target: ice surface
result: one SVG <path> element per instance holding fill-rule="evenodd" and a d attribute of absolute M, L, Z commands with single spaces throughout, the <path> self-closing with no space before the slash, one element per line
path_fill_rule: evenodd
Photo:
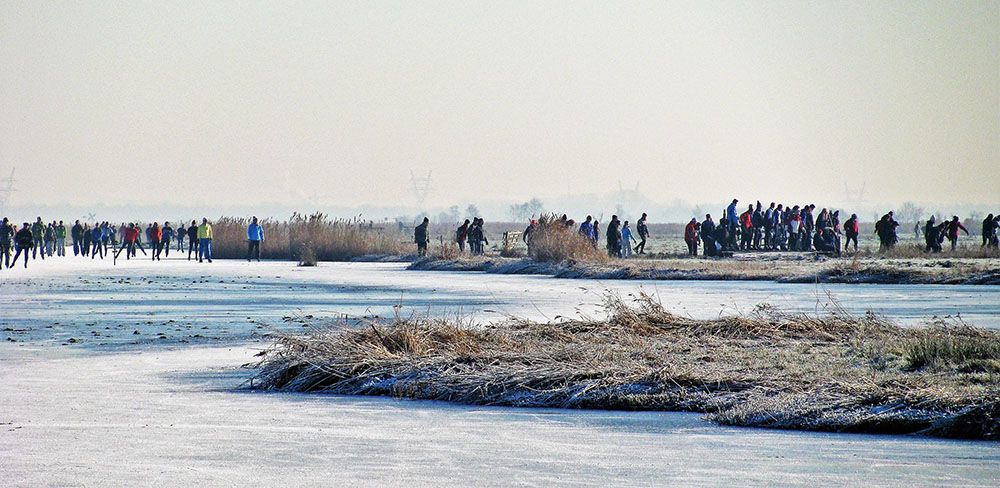
<path fill-rule="evenodd" d="M 235 389 L 249 374 L 237 366 L 251 360 L 261 332 L 302 329 L 303 324 L 342 313 L 390 315 L 399 303 L 407 312 L 471 314 L 486 320 L 508 314 L 541 319 L 592 311 L 606 288 L 628 295 L 643 287 L 677 310 L 696 316 L 715 316 L 722 310 L 746 310 L 763 301 L 808 312 L 827 302 L 827 290 L 855 312 L 870 308 L 909 323 L 928 314 L 960 313 L 980 325 L 999 326 L 997 287 L 844 285 L 782 285 L 760 282 L 600 282 L 471 273 L 408 272 L 400 264 L 326 264 L 304 269 L 289 263 L 216 262 L 209 265 L 183 261 L 107 263 L 69 258 L 0 273 L 0 486 L 264 486 L 445 485 L 703 485 L 996 486 L 1000 480 L 1000 444 L 882 436 L 820 434 L 727 428 L 711 425 L 694 414 L 484 408 L 389 399 L 252 393 Z"/>
<path fill-rule="evenodd" d="M 935 315 L 960 315 L 974 325 L 1000 328 L 1000 287 L 947 285 L 815 285 L 762 282 L 661 281 L 657 282 L 574 280 L 537 276 L 490 275 L 481 273 L 404 271 L 404 264 L 348 263 L 324 263 L 317 267 L 297 267 L 287 262 L 249 263 L 238 261 L 220 261 L 210 264 L 173 260 L 154 263 L 145 260 L 121 262 L 115 268 L 106 262 L 67 258 L 33 262 L 27 272 L 20 269 L 0 271 L 0 309 L 14 311 L 0 316 L 0 340 L 63 342 L 73 337 L 79 345 L 171 343 L 210 343 L 228 340 L 243 340 L 271 330 L 302 328 L 302 322 L 282 320 L 310 315 L 322 318 L 368 314 L 390 316 L 398 304 L 404 313 L 461 314 L 492 321 L 508 314 L 538 319 L 598 313 L 598 305 L 606 289 L 625 295 L 642 290 L 657 295 L 672 311 L 700 318 L 747 311 L 764 302 L 792 311 L 821 312 L 834 300 L 855 314 L 871 310 L 905 323 L 915 323 Z"/>
<path fill-rule="evenodd" d="M 628 486 L 996 486 L 1000 472 L 1000 444 L 883 436 L 820 434 L 717 427 L 692 414 L 487 408 L 403 400 L 315 395 L 233 392 L 247 374 L 235 368 L 252 359 L 248 347 L 157 349 L 104 355 L 77 349 L 31 351 L 9 347 L 0 351 L 0 454 L 0 486 L 438 486 L 446 484 L 466 486 L 553 485 Z"/>

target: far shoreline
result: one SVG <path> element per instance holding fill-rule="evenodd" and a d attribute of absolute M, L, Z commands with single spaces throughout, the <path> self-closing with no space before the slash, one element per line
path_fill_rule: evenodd
<path fill-rule="evenodd" d="M 893 284 L 918 285 L 936 284 L 943 285 L 1000 285 L 1000 259 L 933 258 L 834 258 L 808 255 L 780 256 L 773 254 L 762 253 L 746 259 L 680 258 L 616 260 L 606 263 L 588 263 L 576 261 L 550 262 L 537 261 L 529 258 L 481 257 L 425 257 L 413 261 L 406 269 L 420 271 L 483 272 L 489 274 L 528 275 L 543 275 L 561 279 L 683 281 L 768 281 L 780 283 Z"/>

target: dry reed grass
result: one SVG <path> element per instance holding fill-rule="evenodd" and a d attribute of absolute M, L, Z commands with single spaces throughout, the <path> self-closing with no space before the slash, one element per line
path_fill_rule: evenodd
<path fill-rule="evenodd" d="M 736 425 L 811 430 L 924 434 L 949 437 L 1000 439 L 1000 375 L 995 367 L 1000 351 L 987 345 L 1000 340 L 997 331 L 939 326 L 904 329 L 870 313 L 857 318 L 837 308 L 825 316 L 790 315 L 765 305 L 746 315 L 697 320 L 674 315 L 653 298 L 642 294 L 629 303 L 615 295 L 606 298 L 607 317 L 542 323 L 512 319 L 500 324 L 479 325 L 453 320 L 421 318 L 397 319 L 393 323 L 363 322 L 360 326 L 331 328 L 301 336 L 281 336 L 262 356 L 254 386 L 264 389 L 407 397 L 475 404 L 538 407 L 682 410 L 705 412 L 713 421 Z"/>
<path fill-rule="evenodd" d="M 927 253 L 923 243 L 901 243 L 888 250 L 880 251 L 876 248 L 865 248 L 856 253 L 862 257 L 869 258 L 914 259 L 928 258 L 933 259 L 1000 259 L 1000 249 L 987 247 L 981 247 L 973 241 L 958 245 L 955 251 L 950 250 L 947 239 L 944 243 L 944 250 L 940 253 Z"/>
<path fill-rule="evenodd" d="M 553 214 L 540 216 L 537 224 L 530 237 L 529 257 L 539 262 L 572 262 L 605 263 L 609 262 L 609 257 L 598 242 L 597 247 L 588 239 L 578 234 L 576 230 L 568 227 Z"/>
<path fill-rule="evenodd" d="M 378 256 L 401 255 L 411 250 L 405 246 L 406 238 L 395 229 L 384 230 L 365 222 L 354 220 L 332 219 L 320 212 L 308 216 L 295 213 L 288 221 L 278 221 L 266 219 L 261 222 L 265 229 L 265 240 L 261 247 L 261 257 L 265 259 L 280 259 L 306 261 L 309 252 L 313 261 L 344 261 L 365 256 Z M 218 258 L 245 259 L 247 252 L 247 239 L 246 230 L 250 220 L 244 218 L 222 217 L 213 224 L 213 254 Z"/>

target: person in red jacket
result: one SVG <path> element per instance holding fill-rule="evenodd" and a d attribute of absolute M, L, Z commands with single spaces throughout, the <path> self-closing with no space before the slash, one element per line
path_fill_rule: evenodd
<path fill-rule="evenodd" d="M 947 236 L 950 242 L 952 251 L 956 250 L 959 234 L 959 230 L 964 231 L 969 236 L 969 232 L 959 220 L 959 217 L 953 216 L 952 220 L 947 223 Z"/>
<path fill-rule="evenodd" d="M 162 251 L 162 229 L 157 222 L 154 222 L 149 232 L 149 242 L 151 249 L 152 260 L 160 260 L 160 254 Z"/>
<path fill-rule="evenodd" d="M 742 213 L 739 217 L 740 228 L 741 231 L 740 250 L 750 250 L 752 247 L 753 224 L 752 217 L 754 210 L 753 206 L 751 204 L 746 212 Z"/>
<path fill-rule="evenodd" d="M 685 228 L 684 239 L 687 244 L 690 255 L 697 256 L 697 253 L 699 238 L 698 234 L 699 226 L 696 219 L 692 218 Z"/>
<path fill-rule="evenodd" d="M 844 250 L 846 251 L 853 240 L 854 246 L 854 251 L 857 252 L 858 248 L 859 222 L 856 214 L 852 214 L 850 218 L 844 223 L 844 230 L 846 238 L 844 245 Z"/>
<path fill-rule="evenodd" d="M 127 249 L 126 254 L 126 258 L 129 259 L 136 246 L 146 255 L 145 251 L 139 241 L 139 237 L 140 233 L 139 230 L 134 223 L 130 223 L 128 227 L 125 230 L 122 237 L 122 244 L 118 251 L 114 254 L 115 261 L 122 250 Z"/>

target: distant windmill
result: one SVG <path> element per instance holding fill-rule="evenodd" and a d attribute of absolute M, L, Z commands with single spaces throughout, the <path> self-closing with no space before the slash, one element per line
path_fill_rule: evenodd
<path fill-rule="evenodd" d="M 418 211 L 425 211 L 426 200 L 430 192 L 431 178 L 431 171 L 428 171 L 426 177 L 417 177 L 411 169 L 411 191 L 415 198 Z"/>
<path fill-rule="evenodd" d="M 4 216 L 7 210 L 7 206 L 11 195 L 14 191 L 14 169 L 12 168 L 9 177 L 0 179 L 0 216 Z"/>
<path fill-rule="evenodd" d="M 83 216 L 82 218 L 84 222 L 88 222 L 96 220 L 96 214 L 93 212 Z"/>

